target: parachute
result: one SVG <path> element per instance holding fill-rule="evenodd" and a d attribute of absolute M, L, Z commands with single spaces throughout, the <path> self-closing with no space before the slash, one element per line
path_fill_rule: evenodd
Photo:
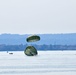
<path fill-rule="evenodd" d="M 41 40 L 40 39 L 40 37 L 36 35 L 31 35 L 33 36 L 29 36 L 26 40 L 28 42 L 33 42 Z"/>
<path fill-rule="evenodd" d="M 33 46 L 27 46 L 24 52 L 27 56 L 34 56 L 38 54 L 36 48 Z"/>
<path fill-rule="evenodd" d="M 28 56 L 34 56 L 38 54 L 38 53 L 35 47 L 33 46 L 27 46 L 25 50 L 24 49 L 24 53 Z M 27 37 L 26 41 L 29 42 L 33 42 L 41 40 L 40 39 L 40 37 L 36 35 L 32 35 L 32 36 Z"/>

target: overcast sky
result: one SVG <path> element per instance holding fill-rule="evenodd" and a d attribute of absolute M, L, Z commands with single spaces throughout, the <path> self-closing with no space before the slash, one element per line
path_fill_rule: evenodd
<path fill-rule="evenodd" d="M 42 34 L 47 33 L 76 33 L 76 0 L 0 0 L 0 34 L 5 33 L 20 34 L 37 34 L 42 33 L 40 34 L 44 33 Z"/>

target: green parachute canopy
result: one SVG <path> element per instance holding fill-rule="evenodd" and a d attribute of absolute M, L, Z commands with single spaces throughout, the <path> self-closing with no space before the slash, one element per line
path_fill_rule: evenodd
<path fill-rule="evenodd" d="M 33 42 L 41 40 L 40 39 L 40 37 L 36 35 L 31 35 L 33 36 L 29 36 L 26 40 L 28 42 Z"/>
<path fill-rule="evenodd" d="M 34 56 L 38 54 L 36 48 L 33 46 L 29 46 L 25 48 L 27 49 L 24 50 L 24 53 L 28 56 Z"/>

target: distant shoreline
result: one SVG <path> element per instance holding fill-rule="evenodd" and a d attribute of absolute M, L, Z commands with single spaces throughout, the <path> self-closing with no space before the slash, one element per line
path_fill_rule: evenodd
<path fill-rule="evenodd" d="M 48 45 L 46 45 L 42 44 L 44 45 L 30 44 L 33 46 L 38 50 L 41 51 L 47 51 L 48 50 L 53 51 L 57 51 L 60 50 L 58 51 L 71 50 L 76 50 L 76 45 L 50 45 L 52 44 Z M 7 45 L 4 44 L 0 45 L 0 51 L 24 51 L 28 45 L 29 44 L 22 45 L 24 44 L 16 45 Z"/>

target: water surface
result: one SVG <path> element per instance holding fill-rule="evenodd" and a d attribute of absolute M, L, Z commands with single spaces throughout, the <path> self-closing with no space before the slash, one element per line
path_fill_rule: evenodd
<path fill-rule="evenodd" d="M 54 75 L 76 75 L 76 51 L 38 51 L 38 55 L 36 56 L 26 56 L 23 51 L 16 51 L 14 52 L 13 50 L 13 54 L 10 54 L 6 52 L 0 52 L 0 75 L 9 75 L 7 74 L 12 75 L 27 75 L 25 74 L 30 75 L 38 75 L 36 74 L 41 75 L 47 75 L 45 74 Z"/>

